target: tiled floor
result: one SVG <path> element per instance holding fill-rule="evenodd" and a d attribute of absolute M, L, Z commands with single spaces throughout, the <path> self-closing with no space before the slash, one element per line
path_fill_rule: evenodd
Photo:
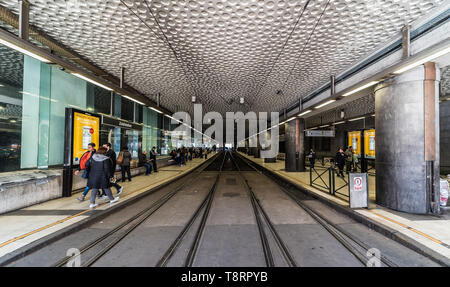
<path fill-rule="evenodd" d="M 78 222 L 89 216 L 89 194 L 84 202 L 80 202 L 76 199 L 80 194 L 80 192 L 69 197 L 56 199 L 6 214 L 0 215 L 0 257 L 45 236 Z M 194 159 L 183 166 L 168 166 L 158 169 L 159 173 L 153 173 L 147 177 L 143 175 L 132 178 L 132 182 L 119 183 L 124 187 L 124 191 L 120 197 L 120 201 L 128 200 L 150 189 L 164 184 L 169 181 L 175 176 L 190 172 L 196 167 L 205 161 L 204 159 Z M 100 200 L 96 203 L 107 203 L 99 206 L 96 210 L 103 210 L 109 208 L 108 200 Z M 115 194 L 115 190 L 113 187 L 113 193 Z"/>
<path fill-rule="evenodd" d="M 369 187 L 370 209 L 358 209 L 357 212 L 377 222 L 385 225 L 411 238 L 450 259 L 450 216 L 442 216 L 438 217 L 429 215 L 417 215 L 398 212 L 384 208 L 375 204 L 375 176 L 369 176 Z M 280 175 L 284 178 L 303 187 L 316 194 L 326 198 L 340 205 L 348 206 L 347 198 L 343 196 L 334 196 L 329 194 L 323 190 L 310 186 L 310 176 L 309 171 L 305 172 L 284 172 L 284 161 L 278 161 L 275 163 L 264 163 L 264 159 L 256 158 L 240 152 L 241 155 L 262 166 Z M 341 186 L 344 182 L 339 178 L 336 182 L 336 187 Z M 343 187 L 342 192 L 348 194 L 348 189 Z M 318 172 L 324 169 L 319 167 Z"/>

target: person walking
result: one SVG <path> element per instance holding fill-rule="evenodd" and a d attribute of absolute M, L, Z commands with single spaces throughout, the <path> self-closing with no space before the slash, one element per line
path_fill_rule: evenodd
<path fill-rule="evenodd" d="M 150 160 L 152 161 L 153 167 L 154 172 L 158 172 L 157 167 L 157 156 L 156 147 L 152 147 L 151 151 L 150 152 Z"/>
<path fill-rule="evenodd" d="M 121 167 L 122 178 L 122 182 L 125 182 L 125 173 L 127 173 L 128 179 L 128 181 L 132 182 L 131 181 L 131 173 L 130 168 L 131 158 L 131 154 L 128 150 L 128 146 L 127 148 L 126 146 L 122 148 L 121 155 L 119 155 L 119 159 L 118 162 Z"/>
<path fill-rule="evenodd" d="M 348 174 L 353 171 L 353 147 L 351 146 L 349 146 L 347 150 L 346 150 L 344 154 L 345 154 L 346 168 L 346 173 Z"/>
<path fill-rule="evenodd" d="M 88 146 L 88 151 L 87 151 L 82 155 L 80 159 L 80 163 L 76 171 L 75 170 L 75 175 L 78 175 L 81 170 L 83 170 L 82 178 L 88 179 L 88 174 L 86 168 L 86 164 L 92 156 L 96 152 L 95 147 L 95 143 L 89 143 Z M 84 190 L 81 196 L 77 198 L 80 201 L 84 201 L 85 198 L 87 194 L 91 188 L 87 185 Z"/>
<path fill-rule="evenodd" d="M 315 153 L 313 149 L 310 149 L 310 151 L 308 155 L 308 157 L 310 164 L 310 168 L 314 169 L 315 161 L 315 157 L 316 157 Z"/>
<path fill-rule="evenodd" d="M 208 151 L 205 147 L 204 152 L 204 159 L 206 160 L 208 155 Z"/>
<path fill-rule="evenodd" d="M 151 174 L 152 170 L 152 166 L 147 159 L 147 152 L 145 151 L 143 151 L 140 156 L 139 159 L 139 164 L 140 166 L 144 166 L 146 168 L 146 172 L 145 175 L 147 175 Z"/>
<path fill-rule="evenodd" d="M 339 150 L 336 155 L 335 160 L 337 165 L 339 169 L 338 174 L 338 176 L 340 176 L 344 177 L 343 171 L 345 163 L 345 156 L 344 152 L 342 148 L 339 148 Z"/>
<path fill-rule="evenodd" d="M 107 149 L 101 146 L 97 151 L 86 164 L 86 168 L 88 172 L 88 186 L 92 188 L 91 198 L 89 207 L 92 209 L 98 206 L 95 202 L 97 194 L 101 188 L 104 191 L 110 200 L 110 205 L 118 201 L 120 197 L 113 197 L 112 193 L 110 189 L 111 167 L 111 162 L 110 158 L 106 155 Z"/>
<path fill-rule="evenodd" d="M 115 187 L 117 191 L 117 195 L 119 195 L 122 193 L 123 189 L 123 187 L 118 184 L 117 183 L 114 176 L 116 168 L 117 162 L 116 158 L 116 154 L 112 147 L 111 143 L 107 143 L 103 145 L 107 150 L 106 156 L 107 156 L 110 158 L 111 162 L 111 186 Z M 102 196 L 106 196 L 103 191 Z"/>

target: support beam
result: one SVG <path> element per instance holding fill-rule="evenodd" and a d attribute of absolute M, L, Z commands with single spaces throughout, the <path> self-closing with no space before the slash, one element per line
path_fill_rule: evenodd
<path fill-rule="evenodd" d="M 303 118 L 296 118 L 298 119 L 292 120 L 285 124 L 285 153 L 286 151 L 285 160 L 285 170 L 289 172 L 301 171 L 305 171 L 305 162 L 304 164 L 305 156 L 304 137 L 305 122 Z"/>
<path fill-rule="evenodd" d="M 122 67 L 120 69 L 120 88 L 123 89 L 124 87 L 124 81 L 125 73 L 125 69 L 126 68 Z"/>
<path fill-rule="evenodd" d="M 29 9 L 30 3 L 26 0 L 20 0 L 19 3 L 19 37 L 27 42 L 29 38 Z"/>
<path fill-rule="evenodd" d="M 411 40 L 410 38 L 411 30 L 409 25 L 405 25 L 402 29 L 402 52 L 403 50 L 402 59 L 404 60 L 410 57 L 410 48 Z"/>

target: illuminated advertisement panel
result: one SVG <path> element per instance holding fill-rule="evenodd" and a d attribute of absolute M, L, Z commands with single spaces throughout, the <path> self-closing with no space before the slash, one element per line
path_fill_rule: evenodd
<path fill-rule="evenodd" d="M 348 132 L 348 146 L 352 146 L 354 154 L 361 156 L 361 132 L 359 131 Z"/>
<path fill-rule="evenodd" d="M 365 130 L 364 133 L 365 158 L 374 159 L 375 159 L 375 129 L 370 129 L 372 130 Z"/>
<path fill-rule="evenodd" d="M 75 112 L 74 111 L 73 122 L 73 164 L 78 164 L 81 157 L 88 149 L 88 144 L 92 142 L 96 144 L 96 148 L 100 147 L 99 146 L 100 124 L 100 118 L 96 116 Z"/>

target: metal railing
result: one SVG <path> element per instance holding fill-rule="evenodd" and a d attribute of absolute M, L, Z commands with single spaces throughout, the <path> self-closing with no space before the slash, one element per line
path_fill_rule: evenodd
<path fill-rule="evenodd" d="M 340 192 L 346 187 L 348 187 L 348 176 L 346 181 L 345 177 L 340 178 L 344 181 L 344 184 L 340 184 L 336 180 L 336 173 L 335 166 L 333 165 L 328 168 L 319 171 L 315 168 L 310 166 L 309 170 L 310 176 L 310 186 L 318 188 L 322 190 L 326 190 L 330 195 L 336 196 L 336 194 L 349 198 L 348 194 Z M 339 187 L 335 185 L 339 184 Z"/>

